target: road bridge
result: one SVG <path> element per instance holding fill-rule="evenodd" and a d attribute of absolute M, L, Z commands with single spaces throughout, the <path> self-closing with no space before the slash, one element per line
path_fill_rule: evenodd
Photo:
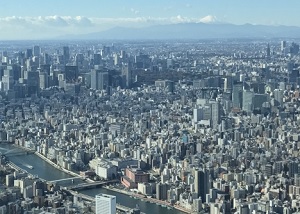
<path fill-rule="evenodd" d="M 49 181 L 47 182 L 53 183 L 65 181 L 79 179 L 83 180 L 83 178 L 81 177 L 71 177 L 69 178 L 60 179 L 56 180 Z"/>
<path fill-rule="evenodd" d="M 101 186 L 110 184 L 119 182 L 119 180 L 115 179 L 116 180 L 105 181 L 101 181 L 90 183 L 85 183 L 79 184 L 72 186 L 68 187 L 69 190 L 78 190 L 89 189 L 99 187 Z"/>
<path fill-rule="evenodd" d="M 5 156 L 7 157 L 18 156 L 24 155 L 33 154 L 36 152 L 33 150 L 27 149 L 25 150 L 17 148 L 16 149 L 8 150 L 4 150 L 7 152 L 1 154 Z"/>

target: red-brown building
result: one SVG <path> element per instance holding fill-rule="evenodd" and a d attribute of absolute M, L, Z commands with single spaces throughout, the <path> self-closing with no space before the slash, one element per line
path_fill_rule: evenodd
<path fill-rule="evenodd" d="M 121 183 L 125 186 L 129 188 L 137 188 L 139 182 L 140 183 L 148 183 L 149 181 L 149 177 L 150 177 L 148 173 L 146 173 L 139 168 L 135 168 L 129 167 L 125 169 L 125 177 L 124 175 L 121 179 Z"/>

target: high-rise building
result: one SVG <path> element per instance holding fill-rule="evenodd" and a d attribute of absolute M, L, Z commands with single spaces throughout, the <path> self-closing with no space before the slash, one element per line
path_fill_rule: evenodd
<path fill-rule="evenodd" d="M 97 90 L 106 90 L 109 85 L 109 75 L 107 71 L 99 70 L 92 70 L 91 73 L 91 88 Z"/>
<path fill-rule="evenodd" d="M 275 89 L 273 93 L 274 97 L 274 99 L 275 103 L 274 101 L 275 106 L 282 105 L 283 103 L 283 95 L 284 91 L 279 89 Z"/>
<path fill-rule="evenodd" d="M 100 65 L 101 63 L 101 54 L 95 54 L 94 53 L 93 58 L 94 65 Z"/>
<path fill-rule="evenodd" d="M 24 79 L 28 80 L 27 81 L 28 91 L 29 96 L 30 95 L 39 93 L 40 85 L 39 87 L 40 82 L 39 77 L 39 72 L 35 71 L 28 71 L 26 74 Z"/>
<path fill-rule="evenodd" d="M 242 110 L 249 112 L 253 110 L 253 102 L 254 92 L 250 91 L 248 91 L 244 90 L 243 93 L 243 101 Z"/>
<path fill-rule="evenodd" d="M 242 108 L 243 92 L 243 83 L 241 82 L 239 82 L 233 85 L 232 98 L 233 107 L 236 108 L 242 109 L 240 108 Z"/>
<path fill-rule="evenodd" d="M 122 51 L 121 49 L 120 56 L 123 60 L 127 58 L 126 53 L 123 49 Z"/>
<path fill-rule="evenodd" d="M 266 56 L 269 57 L 270 57 L 270 46 L 268 42 L 266 53 Z"/>
<path fill-rule="evenodd" d="M 43 53 L 43 63 L 41 64 L 50 64 L 51 59 L 50 58 L 49 54 L 47 53 Z"/>
<path fill-rule="evenodd" d="M 215 129 L 217 129 L 221 119 L 222 113 L 221 108 L 221 104 L 219 102 L 213 101 L 214 102 L 210 102 L 211 112 L 211 126 Z"/>
<path fill-rule="evenodd" d="M 95 196 L 96 206 L 96 214 L 116 214 L 116 196 L 109 195 L 105 194 L 99 194 Z"/>
<path fill-rule="evenodd" d="M 27 49 L 25 55 L 25 56 L 27 59 L 33 56 L 33 50 L 31 49 Z"/>
<path fill-rule="evenodd" d="M 299 52 L 299 45 L 293 42 L 290 47 L 290 51 L 289 49 L 290 54 L 295 55 L 297 55 Z"/>
<path fill-rule="evenodd" d="M 63 56 L 64 62 L 66 65 L 69 61 L 70 57 L 70 51 L 68 46 L 64 46 L 63 49 Z"/>
<path fill-rule="evenodd" d="M 281 51 L 283 52 L 285 49 L 287 45 L 286 41 L 281 41 Z"/>
<path fill-rule="evenodd" d="M 167 192 L 169 189 L 169 185 L 165 183 L 157 183 L 156 186 L 156 199 L 161 200 L 167 200 Z"/>
<path fill-rule="evenodd" d="M 66 66 L 65 67 L 65 77 L 66 83 L 73 83 L 77 82 L 78 76 L 78 66 L 68 65 Z"/>
<path fill-rule="evenodd" d="M 124 78 L 124 84 L 126 87 L 127 88 L 131 87 L 132 83 L 132 70 L 130 64 L 127 63 L 123 65 L 122 70 L 122 74 Z"/>
<path fill-rule="evenodd" d="M 45 72 L 40 72 L 39 75 L 40 84 L 39 85 L 41 89 L 45 89 L 48 88 L 48 74 Z"/>
<path fill-rule="evenodd" d="M 114 54 L 114 65 L 118 65 L 120 61 L 119 59 L 119 55 L 118 54 Z"/>
<path fill-rule="evenodd" d="M 41 53 L 41 50 L 39 46 L 33 46 L 33 56 L 39 57 Z"/>
<path fill-rule="evenodd" d="M 194 181 L 195 191 L 198 195 L 198 197 L 201 197 L 203 203 L 204 202 L 206 201 L 206 194 L 208 194 L 210 189 L 210 178 L 209 171 L 206 169 L 201 169 L 203 170 L 197 169 L 195 171 L 195 176 Z"/>
<path fill-rule="evenodd" d="M 2 75 L 2 91 L 7 91 L 13 89 L 14 82 L 13 77 L 8 75 L 4 75 L 3 77 Z"/>

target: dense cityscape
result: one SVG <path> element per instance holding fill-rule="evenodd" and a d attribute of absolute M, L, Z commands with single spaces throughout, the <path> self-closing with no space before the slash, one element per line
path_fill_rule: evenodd
<path fill-rule="evenodd" d="M 129 207 L 112 194 L 88 195 L 80 191 L 87 189 L 104 189 L 163 207 L 165 213 L 222 213 L 281 213 L 288 214 L 300 211 L 299 124 L 300 62 L 298 41 L 290 40 L 231 40 L 174 41 L 98 41 L 52 41 L 4 42 L 0 43 L 1 59 L 0 72 L 1 80 L 0 115 L 1 125 L 0 132 L 1 170 L 0 213 L 125 213 L 151 213 L 137 204 Z M 26 160 L 33 156 L 70 176 L 54 180 L 42 178 Z M 14 163 L 14 156 L 21 156 L 23 163 Z M 105 210 L 107 200 L 113 210 Z"/>

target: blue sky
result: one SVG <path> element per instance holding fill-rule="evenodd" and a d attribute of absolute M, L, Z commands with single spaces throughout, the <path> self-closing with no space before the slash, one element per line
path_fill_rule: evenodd
<path fill-rule="evenodd" d="M 242 24 L 249 23 L 254 24 L 277 25 L 289 25 L 300 26 L 300 0 L 115 0 L 113 1 L 93 0 L 0 0 L 0 39 L 18 39 L 22 34 L 22 38 L 44 38 L 51 36 L 63 35 L 68 33 L 73 34 L 105 30 L 115 26 L 129 26 L 140 27 L 157 24 L 164 24 L 186 22 L 224 22 L 236 24 Z"/>

